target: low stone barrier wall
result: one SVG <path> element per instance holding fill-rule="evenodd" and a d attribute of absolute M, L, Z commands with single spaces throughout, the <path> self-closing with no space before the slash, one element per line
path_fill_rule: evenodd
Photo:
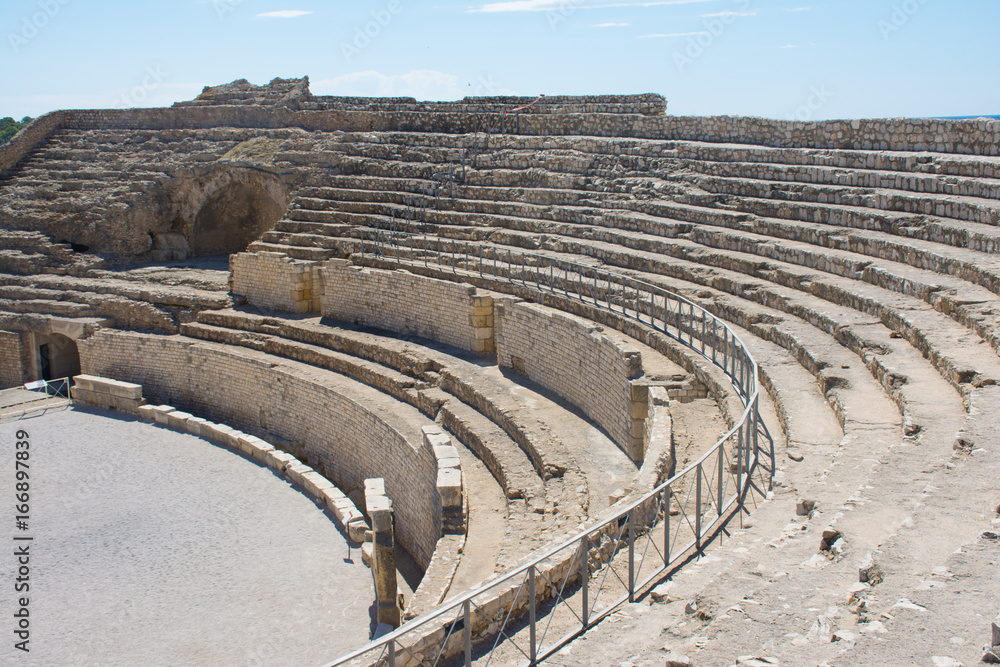
<path fill-rule="evenodd" d="M 648 409 L 648 387 L 635 381 L 643 376 L 641 353 L 618 338 L 604 334 L 601 327 L 569 314 L 510 298 L 497 298 L 495 304 L 497 353 L 499 366 L 513 369 L 554 392 L 579 408 L 605 430 L 616 444 L 634 461 L 642 461 L 645 452 L 646 420 Z"/>
<path fill-rule="evenodd" d="M 326 262 L 322 270 L 322 314 L 333 319 L 380 328 L 403 334 L 415 335 L 479 354 L 491 353 L 494 349 L 492 297 L 479 294 L 476 288 L 469 285 L 429 278 L 401 270 L 388 270 L 359 267 L 346 260 L 333 259 Z"/>
<path fill-rule="evenodd" d="M 104 330 L 79 343 L 82 368 L 87 374 L 118 378 L 142 385 L 149 398 L 238 425 L 247 431 L 302 443 L 309 463 L 343 490 L 360 489 L 367 477 L 383 477 L 396 510 L 399 540 L 422 568 L 428 567 L 441 531 L 440 501 L 437 496 L 438 464 L 434 454 L 420 442 L 410 443 L 392 423 L 393 415 L 375 411 L 325 385 L 293 362 L 273 365 L 271 358 L 251 350 L 235 350 L 211 343 L 197 343 L 181 337 Z"/>
<path fill-rule="evenodd" d="M 105 378 L 88 375 L 78 375 L 73 378 L 72 397 L 75 401 L 80 401 L 106 408 L 138 414 L 141 407 L 145 405 L 141 385 Z"/>
<path fill-rule="evenodd" d="M 248 304 L 256 307 L 294 313 L 316 312 L 320 310 L 321 295 L 318 289 L 321 285 L 318 276 L 319 267 L 313 262 L 292 259 L 280 253 L 272 252 L 243 252 L 230 256 L 230 268 L 232 280 L 232 292 L 235 298 L 245 298 Z"/>

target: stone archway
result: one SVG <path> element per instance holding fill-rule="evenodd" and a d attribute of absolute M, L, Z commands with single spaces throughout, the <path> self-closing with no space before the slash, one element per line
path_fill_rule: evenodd
<path fill-rule="evenodd" d="M 194 218 L 189 241 L 192 256 L 240 252 L 274 226 L 284 213 L 285 207 L 282 196 L 276 192 L 272 182 L 278 180 L 260 175 L 252 175 L 238 180 L 232 180 L 208 196 Z"/>

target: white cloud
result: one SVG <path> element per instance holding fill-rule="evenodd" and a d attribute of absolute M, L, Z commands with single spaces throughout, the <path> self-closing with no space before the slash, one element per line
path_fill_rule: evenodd
<path fill-rule="evenodd" d="M 630 25 L 630 24 L 626 22 L 620 23 L 607 23 L 597 24 L 591 27 L 599 28 L 612 27 L 626 27 Z"/>
<path fill-rule="evenodd" d="M 792 8 L 785 8 L 784 11 L 789 12 L 796 12 L 809 11 L 813 8 L 812 7 L 806 6 L 802 7 Z"/>
<path fill-rule="evenodd" d="M 694 36 L 705 34 L 710 34 L 705 31 L 697 31 L 695 32 L 674 33 L 658 34 L 649 34 L 636 36 L 638 38 L 676 38 Z"/>
<path fill-rule="evenodd" d="M 296 18 L 314 13 L 312 11 L 300 10 L 281 10 L 279 11 L 274 11 L 259 13 L 256 16 L 260 18 Z"/>
<path fill-rule="evenodd" d="M 489 3 L 469 9 L 470 12 L 517 12 L 567 10 L 567 0 L 508 0 L 506 1 Z M 582 9 L 632 7 L 647 7 L 668 5 L 691 4 L 716 1 L 714 0 L 576 0 L 569 5 L 573 9 Z"/>
<path fill-rule="evenodd" d="M 455 100 L 471 94 L 460 85 L 458 76 L 432 70 L 415 70 L 399 75 L 388 75 L 372 70 L 347 74 L 310 83 L 312 92 L 319 95 L 413 97 L 419 100 Z"/>
<path fill-rule="evenodd" d="M 799 45 L 793 44 L 788 44 L 784 45 L 778 46 L 779 49 L 790 49 L 799 48 Z"/>

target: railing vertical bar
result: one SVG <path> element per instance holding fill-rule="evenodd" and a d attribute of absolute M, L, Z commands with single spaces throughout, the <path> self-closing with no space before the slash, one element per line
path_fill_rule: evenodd
<path fill-rule="evenodd" d="M 630 603 L 634 602 L 635 584 L 635 528 L 634 511 L 630 511 L 627 516 L 628 530 L 628 599 Z"/>
<path fill-rule="evenodd" d="M 536 615 L 537 611 L 536 606 L 535 579 L 535 566 L 531 565 L 528 570 L 529 582 L 529 613 L 530 635 L 530 664 L 535 665 L 537 661 L 537 655 L 536 636 L 537 632 L 536 623 Z"/>
<path fill-rule="evenodd" d="M 464 616 L 464 655 L 466 667 L 471 667 L 472 663 L 472 639 L 471 616 L 471 601 L 466 599 L 463 606 Z"/>
<path fill-rule="evenodd" d="M 706 349 L 707 325 L 706 312 L 707 311 L 701 310 L 702 329 L 701 330 L 701 353 L 704 357 Z"/>
<path fill-rule="evenodd" d="M 388 644 L 388 663 L 389 667 L 395 667 L 396 661 L 396 644 L 395 640 L 390 640 Z"/>
<path fill-rule="evenodd" d="M 701 462 L 696 467 L 696 524 L 695 528 L 696 548 L 700 555 L 702 548 L 701 542 L 702 534 L 701 528 L 702 518 L 702 480 L 703 472 Z"/>
<path fill-rule="evenodd" d="M 582 537 L 579 549 L 580 553 L 580 569 L 582 604 L 582 626 L 585 630 L 589 624 L 589 617 L 590 613 L 589 602 L 589 580 L 590 576 L 589 559 L 589 536 L 585 533 Z"/>
<path fill-rule="evenodd" d="M 723 490 L 724 458 L 724 447 L 719 447 L 718 452 L 717 481 L 717 515 L 721 518 L 723 511 Z M 742 435 L 742 424 L 740 427 L 740 432 Z"/>
<path fill-rule="evenodd" d="M 663 490 L 664 498 L 663 502 L 664 506 L 664 567 L 668 567 L 670 563 L 670 555 L 671 511 L 670 504 L 672 492 L 669 485 Z"/>

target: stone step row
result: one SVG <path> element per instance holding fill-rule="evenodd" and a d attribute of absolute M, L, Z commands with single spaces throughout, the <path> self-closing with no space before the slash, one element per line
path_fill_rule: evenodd
<path fill-rule="evenodd" d="M 685 168 L 701 174 L 719 177 L 751 179 L 782 182 L 840 186 L 950 195 L 991 199 L 1000 199 L 1000 182 L 989 178 L 940 175 L 935 173 L 921 174 L 910 174 L 878 170 L 855 170 L 836 167 L 810 166 L 747 162 L 714 162 L 702 160 L 685 160 L 683 164 Z"/>
<path fill-rule="evenodd" d="M 678 222 L 733 229 L 743 234 L 756 234 L 761 241 L 755 245 L 766 250 L 775 238 L 823 247 L 809 253 L 801 244 L 795 253 L 783 252 L 785 258 L 800 257 L 808 264 L 817 258 L 829 255 L 831 246 L 847 257 L 861 254 L 847 270 L 855 274 L 855 266 L 863 268 L 870 255 L 894 264 L 885 270 L 896 271 L 909 267 L 931 271 L 941 275 L 926 274 L 924 282 L 931 285 L 949 281 L 948 276 L 953 275 L 995 291 L 1000 289 L 1000 263 L 985 254 L 942 247 L 938 244 L 911 239 L 904 242 L 886 238 L 882 231 L 871 231 L 831 229 L 830 221 L 815 223 L 790 222 L 779 218 L 758 218 L 739 213 L 670 202 L 637 202 L 635 212 L 536 206 L 510 201 L 495 203 L 478 199 L 441 198 L 432 202 L 440 209 L 481 212 L 487 214 L 500 213 L 573 222 L 583 219 L 590 223 L 638 230 L 657 235 L 672 236 L 691 231 L 693 227 Z M 396 218 L 435 216 L 428 210 L 408 208 L 402 203 L 413 197 L 408 192 L 382 191 L 376 196 L 369 190 L 328 188 L 324 190 L 311 189 L 304 191 L 309 195 L 322 195 L 331 199 L 301 198 L 303 206 L 345 209 L 338 201 L 369 202 L 369 210 L 395 214 Z M 1000 246 L 1000 236 L 995 241 L 992 235 L 983 239 L 991 248 Z M 376 186 L 376 181 L 365 182 L 349 181 L 344 184 Z M 701 239 L 710 238 L 713 234 L 708 230 L 695 234 Z M 385 182 L 384 187 L 399 187 L 400 182 Z M 459 195 L 479 194 L 463 188 Z M 896 280 L 900 285 L 913 278 L 908 275 L 906 280 Z M 340 221 L 347 217 L 330 215 Z M 380 205 L 374 199 L 388 202 Z M 318 205 L 312 201 L 328 201 Z M 963 239 L 955 239 L 957 246 Z"/>
<path fill-rule="evenodd" d="M 344 170 L 362 168 L 369 159 L 421 165 L 427 172 L 442 175 L 441 168 L 447 165 L 447 175 L 461 174 L 465 183 L 470 177 L 485 184 L 484 172 L 510 167 L 524 179 L 526 170 L 538 168 L 561 175 L 572 174 L 613 176 L 618 178 L 650 176 L 670 181 L 690 168 L 705 175 L 694 180 L 703 187 L 714 185 L 715 192 L 729 192 L 736 188 L 774 190 L 778 196 L 790 196 L 793 191 L 803 196 L 812 195 L 820 202 L 859 199 L 858 195 L 850 190 L 859 186 L 839 182 L 847 179 L 839 176 L 828 184 L 796 187 L 783 178 L 772 179 L 766 186 L 757 184 L 763 178 L 712 174 L 712 167 L 699 168 L 700 162 L 684 160 L 652 160 L 645 157 L 615 156 L 609 162 L 582 153 L 570 154 L 554 151 L 535 151 L 490 153 L 467 159 L 467 170 L 450 163 L 466 158 L 455 155 L 454 149 L 431 150 L 379 144 L 369 146 L 348 144 L 340 147 L 344 156 L 337 161 Z M 919 213 L 995 224 L 996 206 L 982 200 L 996 200 L 1000 194 L 1000 181 L 961 178 L 960 185 L 952 178 L 896 176 L 879 180 L 882 192 L 868 194 L 863 205 L 879 209 Z M 953 181 L 942 193 L 934 184 Z M 293 162 L 294 156 L 286 151 L 280 158 Z M 869 178 L 884 172 L 858 175 Z"/>
<path fill-rule="evenodd" d="M 955 219 L 996 226 L 1000 221 L 1000 202 L 970 196 L 926 194 L 920 196 L 885 190 L 839 186 L 792 184 L 783 182 L 711 176 L 700 176 L 694 179 L 698 186 L 712 193 L 789 202 L 813 202 L 824 204 L 928 215 L 944 218 Z"/>
<path fill-rule="evenodd" d="M 834 339 L 863 363 L 905 413 L 910 405 L 933 404 L 932 396 L 950 392 L 960 407 L 962 398 L 957 390 L 974 378 L 964 374 L 982 371 L 981 382 L 995 381 L 999 361 L 987 354 L 970 359 L 967 348 L 938 350 L 930 363 L 919 350 L 877 318 L 778 286 L 723 270 L 676 272 L 672 268 L 684 262 L 666 261 L 654 254 L 633 252 L 625 255 L 618 270 L 690 297 L 724 319 L 731 321 L 795 353 L 803 364 L 818 371 L 826 366 L 815 362 L 809 343 L 818 331 Z M 590 244 L 583 247 L 544 253 L 594 266 L 598 254 L 604 267 L 611 261 L 611 252 L 592 249 Z M 928 425 L 912 417 L 907 426 L 910 435 L 915 435 Z M 834 374 L 826 382 L 838 384 Z M 754 328 L 764 321 L 768 326 Z M 987 364 L 979 369 L 976 363 Z"/>
<path fill-rule="evenodd" d="M 777 269 L 726 251 L 708 253 L 692 244 L 684 251 L 685 240 L 645 239 L 646 243 L 630 243 L 634 238 L 614 240 L 589 236 L 585 242 L 563 239 L 548 239 L 545 250 L 571 254 L 574 258 L 599 259 L 604 265 L 626 270 L 635 270 L 679 278 L 691 283 L 715 286 L 737 296 L 779 309 L 837 336 L 859 355 L 871 347 L 892 347 L 885 336 L 891 333 L 890 340 L 905 340 L 929 360 L 942 376 L 958 390 L 965 391 L 970 384 L 988 384 L 1000 380 L 1000 361 L 990 347 L 976 345 L 978 338 L 962 324 L 935 310 L 928 304 L 903 294 L 890 294 L 879 288 L 844 278 L 836 278 L 794 266 Z M 531 247 L 536 237 L 532 233 L 506 232 L 482 237 L 494 243 L 519 247 Z M 871 344 L 865 337 L 883 329 L 882 343 Z M 864 335 L 851 333 L 850 322 L 855 322 L 868 333 Z M 439 227 L 438 233 L 448 235 L 451 227 Z M 467 230 L 459 230 L 459 236 L 468 237 Z"/>
<path fill-rule="evenodd" d="M 882 303 L 902 300 L 906 309 L 923 308 L 924 304 L 905 301 L 907 296 L 919 299 L 956 319 L 962 325 L 974 330 L 996 347 L 1000 339 L 986 316 L 975 304 L 989 300 L 991 293 L 957 279 L 910 267 L 901 263 L 882 262 L 874 263 L 844 251 L 815 252 L 806 244 L 777 243 L 767 237 L 696 229 L 681 240 L 645 234 L 650 225 L 635 225 L 644 232 L 619 232 L 621 219 L 601 220 L 603 229 L 581 224 L 563 225 L 536 220 L 491 215 L 487 221 L 495 226 L 530 233 L 531 237 L 521 236 L 516 245 L 530 249 L 538 247 L 538 234 L 594 239 L 716 266 L 732 268 L 753 275 L 774 274 L 787 286 L 819 292 L 831 292 L 838 303 L 847 303 L 895 320 L 897 315 L 882 308 Z M 446 233 L 448 237 L 487 240 L 494 228 L 456 228 L 470 222 L 468 215 L 452 215 L 450 211 L 422 211 L 425 221 L 423 230 L 432 233 Z M 324 236 L 344 234 L 342 226 L 323 229 L 324 237 L 319 237 L 314 229 L 304 234 L 272 231 L 263 239 L 270 243 L 290 245 L 308 244 L 330 248 L 332 241 Z M 343 211 L 338 217 L 352 223 L 370 225 L 389 221 L 360 217 Z M 747 257 L 740 257 L 743 252 L 779 262 L 777 266 Z M 386 211 L 383 204 L 361 204 L 361 210 Z M 900 292 L 900 296 L 885 294 L 882 290 Z M 837 277 L 817 275 L 817 269 Z M 554 242 L 546 236 L 541 241 L 550 245 Z M 453 200 L 441 204 L 458 207 Z M 868 285 L 856 285 L 860 277 Z M 785 262 L 795 265 L 785 269 Z M 858 296 L 858 289 L 868 294 Z M 437 225 L 448 226 L 445 232 Z M 705 251 L 706 245 L 715 251 Z M 823 281 L 834 285 L 822 286 Z"/>
<path fill-rule="evenodd" d="M 288 148 L 310 150 L 318 145 L 330 146 L 368 143 L 434 149 L 467 149 L 476 145 L 485 150 L 537 151 L 554 150 L 585 155 L 627 155 L 643 157 L 657 157 L 700 162 L 742 162 L 758 164 L 831 167 L 859 171 L 868 170 L 1000 179 L 1000 161 L 990 157 L 903 151 L 875 151 L 839 149 L 785 148 L 684 140 L 657 140 L 633 138 L 612 138 L 585 136 L 546 136 L 463 134 L 390 132 L 358 132 L 342 133 L 332 142 L 322 135 L 309 143 L 291 144 Z"/>

